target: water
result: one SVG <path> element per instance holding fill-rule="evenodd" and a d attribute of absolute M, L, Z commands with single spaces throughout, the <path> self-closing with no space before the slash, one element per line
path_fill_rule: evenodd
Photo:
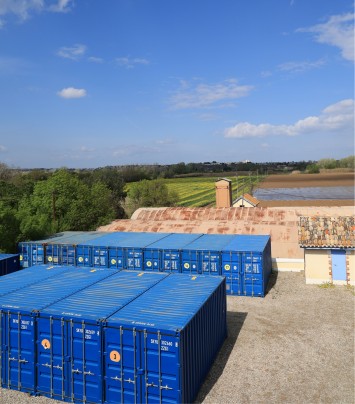
<path fill-rule="evenodd" d="M 313 187 L 291 188 L 264 188 L 257 189 L 253 192 L 253 196 L 260 200 L 333 200 L 349 200 L 354 199 L 355 194 L 353 186 L 340 186 L 338 187 Z"/>

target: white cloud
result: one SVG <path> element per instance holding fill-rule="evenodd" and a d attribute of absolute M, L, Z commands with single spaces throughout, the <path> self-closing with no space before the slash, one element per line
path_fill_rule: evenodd
<path fill-rule="evenodd" d="M 310 27 L 297 29 L 297 32 L 310 32 L 315 34 L 315 39 L 317 42 L 326 44 L 337 47 L 341 50 L 342 57 L 347 60 L 354 61 L 354 13 L 348 13 L 344 14 L 331 16 L 327 22 Z"/>
<path fill-rule="evenodd" d="M 60 97 L 68 99 L 81 98 L 85 97 L 87 94 L 85 89 L 77 89 L 72 87 L 68 87 L 63 89 L 57 93 Z"/>
<path fill-rule="evenodd" d="M 43 11 L 54 12 L 66 12 L 70 10 L 70 7 L 74 0 L 55 0 L 57 1 L 50 0 L 0 0 L 0 16 L 5 16 L 11 14 L 16 15 L 19 19 L 23 21 L 29 18 L 32 13 L 38 13 Z M 5 24 L 5 20 L 3 18 L 0 22 L 0 27 Z"/>
<path fill-rule="evenodd" d="M 70 7 L 73 1 L 74 0 L 58 0 L 57 3 L 53 4 L 48 6 L 48 9 L 53 12 L 60 12 L 64 13 L 70 11 Z"/>
<path fill-rule="evenodd" d="M 119 66 L 124 67 L 129 69 L 133 68 L 137 65 L 146 65 L 150 64 L 149 60 L 142 58 L 137 58 L 123 57 L 119 57 L 121 58 L 116 58 L 115 60 L 118 65 Z"/>
<path fill-rule="evenodd" d="M 223 135 L 227 138 L 242 138 L 276 136 L 294 136 L 306 134 L 321 133 L 328 133 L 338 131 L 348 134 L 354 134 L 354 99 L 346 99 L 325 108 L 319 116 L 310 116 L 300 120 L 292 125 L 274 125 L 269 123 L 255 124 L 244 122 L 239 123 L 232 127 L 226 128 Z"/>
<path fill-rule="evenodd" d="M 57 55 L 61 57 L 66 58 L 73 60 L 78 60 L 82 57 L 83 57 L 86 52 L 87 48 L 85 45 L 81 44 L 76 44 L 71 47 L 62 47 L 58 50 Z"/>
<path fill-rule="evenodd" d="M 309 70 L 317 68 L 319 68 L 325 64 L 325 60 L 318 60 L 311 62 L 307 61 L 295 62 L 287 62 L 279 65 L 278 68 L 281 71 L 289 72 L 294 73 L 300 73 Z"/>
<path fill-rule="evenodd" d="M 104 61 L 104 59 L 97 57 L 92 57 L 92 56 L 88 58 L 88 61 L 95 63 L 103 63 Z"/>
<path fill-rule="evenodd" d="M 248 95 L 254 87 L 249 85 L 238 85 L 237 80 L 232 79 L 219 83 L 210 85 L 206 84 L 198 84 L 192 87 L 185 81 L 181 82 L 181 87 L 170 99 L 171 106 L 175 109 L 200 108 L 204 108 L 212 106 L 220 106 L 220 102 L 237 99 Z"/>

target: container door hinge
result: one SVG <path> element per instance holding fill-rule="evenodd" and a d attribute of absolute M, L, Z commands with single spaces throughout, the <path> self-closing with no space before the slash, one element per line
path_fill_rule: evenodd
<path fill-rule="evenodd" d="M 126 382 L 135 384 L 135 381 L 129 378 L 128 380 L 126 379 L 123 380 Z"/>

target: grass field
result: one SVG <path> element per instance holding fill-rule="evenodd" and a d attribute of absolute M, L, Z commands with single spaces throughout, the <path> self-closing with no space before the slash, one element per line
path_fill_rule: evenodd
<path fill-rule="evenodd" d="M 169 190 L 176 191 L 179 197 L 177 206 L 194 207 L 215 206 L 216 195 L 215 192 L 215 182 L 221 177 L 214 177 L 191 177 L 168 179 L 164 180 Z M 229 177 L 232 183 L 233 200 L 245 193 L 251 193 L 252 188 L 256 186 L 265 177 L 257 176 L 240 176 L 236 177 Z M 129 183 L 127 188 L 129 189 Z"/>

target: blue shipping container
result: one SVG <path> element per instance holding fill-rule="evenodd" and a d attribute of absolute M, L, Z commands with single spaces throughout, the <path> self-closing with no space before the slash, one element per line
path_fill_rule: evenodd
<path fill-rule="evenodd" d="M 70 295 L 115 273 L 114 271 L 93 270 L 89 268 L 78 269 L 63 271 L 60 276 L 55 276 L 17 290 L 0 297 L 1 351 L 1 373 L 2 386 L 31 393 L 35 392 L 35 368 L 37 360 L 34 342 L 36 337 L 35 324 L 36 312 Z"/>
<path fill-rule="evenodd" d="M 6 275 L 17 271 L 20 270 L 20 261 L 19 254 L 0 254 L 0 276 Z"/>
<path fill-rule="evenodd" d="M 105 233 L 100 237 L 93 240 L 87 241 L 85 243 L 77 245 L 77 249 L 76 266 L 87 266 L 100 267 L 109 268 L 109 248 L 119 247 L 120 243 L 123 239 L 128 237 L 132 233 L 122 232 L 114 232 L 112 233 Z M 115 265 L 112 265 L 113 268 L 119 269 L 123 269 L 123 252 L 122 257 L 118 260 L 116 259 Z"/>
<path fill-rule="evenodd" d="M 182 274 L 171 274 L 161 282 L 112 316 L 108 318 L 104 330 L 103 358 L 104 362 L 104 403 L 188 403 L 193 402 L 227 334 L 226 317 L 226 300 L 225 277 L 197 276 Z"/>
<path fill-rule="evenodd" d="M 84 233 L 82 232 L 77 232 L 69 231 L 67 232 L 57 233 L 46 239 L 34 241 L 19 242 L 18 247 L 18 252 L 20 255 L 20 267 L 25 268 L 35 265 L 45 264 L 45 247 L 48 242 L 53 242 L 62 240 L 72 236 L 78 233 Z"/>
<path fill-rule="evenodd" d="M 112 268 L 122 269 L 139 270 L 143 270 L 143 261 L 144 259 L 143 254 L 144 248 L 148 247 L 151 244 L 168 236 L 171 233 L 156 233 L 136 232 L 131 233 L 127 233 L 127 237 L 120 241 L 115 245 L 109 247 L 109 267 Z"/>
<path fill-rule="evenodd" d="M 57 241 L 50 242 L 46 244 L 45 262 L 50 263 L 54 265 L 66 265 L 75 266 L 77 261 L 76 256 L 77 249 L 77 245 L 82 244 L 90 240 L 96 239 L 100 237 L 104 234 L 106 234 L 102 232 L 93 231 L 89 232 L 80 232 L 80 234 L 74 235 L 65 239 Z"/>
<path fill-rule="evenodd" d="M 236 235 L 214 234 L 204 234 L 204 235 L 183 248 L 181 252 L 182 272 L 204 274 L 221 275 L 221 251 Z"/>
<path fill-rule="evenodd" d="M 227 294 L 232 295 L 257 296 L 264 297 L 266 292 L 268 282 L 272 267 L 271 254 L 271 243 L 270 236 L 256 235 L 238 235 L 222 250 L 222 275 L 226 277 Z"/>
<path fill-rule="evenodd" d="M 144 270 L 157 271 L 181 272 L 181 250 L 198 238 L 202 236 L 202 234 L 173 233 L 162 239 L 150 245 L 144 249 Z"/>
<path fill-rule="evenodd" d="M 122 308 L 166 277 L 168 274 L 156 273 L 148 273 L 133 271 L 122 271 L 48 307 L 40 312 L 37 319 L 37 358 L 36 376 L 37 384 L 36 393 L 61 400 L 80 402 L 100 403 L 103 399 L 102 352 L 102 321 Z"/>

